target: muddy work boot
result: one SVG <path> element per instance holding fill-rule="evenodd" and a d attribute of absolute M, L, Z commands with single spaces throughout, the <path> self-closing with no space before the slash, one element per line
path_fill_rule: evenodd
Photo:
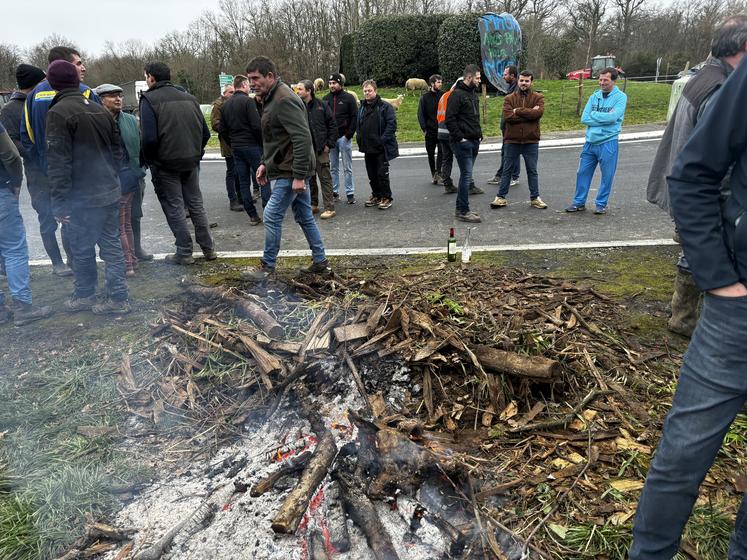
<path fill-rule="evenodd" d="M 320 274 L 327 275 L 331 274 L 332 270 L 329 262 L 326 258 L 324 261 L 318 262 L 313 262 L 310 266 L 301 268 L 300 271 L 303 274 Z"/>
<path fill-rule="evenodd" d="M 131 312 L 131 307 L 128 300 L 123 300 L 117 301 L 110 299 L 106 299 L 104 302 L 94 305 L 91 310 L 94 314 L 99 315 L 109 314 L 110 315 L 123 315 Z"/>
<path fill-rule="evenodd" d="M 673 332 L 689 338 L 691 337 L 697 323 L 699 312 L 699 306 L 701 298 L 701 292 L 690 273 L 678 268 L 674 284 L 674 292 L 672 297 L 671 306 L 672 314 L 668 324 L 668 329 Z"/>
<path fill-rule="evenodd" d="M 13 300 L 12 304 L 13 320 L 15 326 L 20 326 L 42 319 L 46 318 L 52 315 L 52 308 L 49 306 L 33 306 L 32 304 Z"/>
<path fill-rule="evenodd" d="M 65 309 L 69 312 L 76 312 L 87 311 L 91 310 L 93 306 L 97 303 L 96 295 L 92 295 L 87 297 L 78 298 L 74 296 L 65 302 Z"/>

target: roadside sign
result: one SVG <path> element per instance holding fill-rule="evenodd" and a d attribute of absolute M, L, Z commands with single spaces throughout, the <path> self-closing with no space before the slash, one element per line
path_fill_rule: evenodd
<path fill-rule="evenodd" d="M 222 73 L 218 75 L 219 85 L 220 90 L 219 92 L 221 95 L 225 86 L 233 83 L 233 75 Z"/>

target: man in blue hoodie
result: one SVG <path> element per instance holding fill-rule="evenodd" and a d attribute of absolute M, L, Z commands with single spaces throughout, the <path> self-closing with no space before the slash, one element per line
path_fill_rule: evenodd
<path fill-rule="evenodd" d="M 595 214 L 605 214 L 614 179 L 618 157 L 618 139 L 624 117 L 627 101 L 627 97 L 616 85 L 619 71 L 609 66 L 599 74 L 599 89 L 591 95 L 585 107 L 581 120 L 587 127 L 586 134 L 586 141 L 582 150 L 577 175 L 575 194 L 572 204 L 566 208 L 566 212 L 577 212 L 585 210 L 585 204 L 596 167 L 600 165 L 602 177 L 595 201 Z"/>

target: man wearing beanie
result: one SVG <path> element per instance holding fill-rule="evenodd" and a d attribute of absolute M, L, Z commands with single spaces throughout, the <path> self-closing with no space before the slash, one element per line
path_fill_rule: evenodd
<path fill-rule="evenodd" d="M 64 265 L 57 242 L 56 235 L 57 224 L 52 213 L 50 192 L 47 171 L 46 116 L 56 92 L 47 80 L 42 80 L 28 95 L 25 101 L 23 123 L 20 131 L 22 143 L 27 155 L 27 161 L 32 161 L 40 171 L 28 185 L 33 205 L 39 218 L 41 236 L 47 253 L 52 261 L 54 273 L 60 276 L 71 276 L 69 268 Z M 86 73 L 86 69 L 78 52 L 73 48 L 62 46 L 52 47 L 48 54 L 48 60 L 50 64 L 59 59 L 74 64 L 81 82 Z M 80 83 L 79 89 L 85 96 L 99 102 L 98 97 L 86 86 Z M 63 227 L 62 242 L 69 262 L 72 259 Z"/>
<path fill-rule="evenodd" d="M 128 167 L 124 163 L 119 133 L 115 121 L 104 107 L 86 98 L 80 91 L 80 77 L 74 65 L 61 59 L 50 64 L 47 74 L 47 80 L 57 93 L 51 103 L 47 116 L 46 137 L 48 145 L 48 172 L 53 212 L 58 222 L 64 225 L 73 258 L 74 294 L 65 305 L 70 312 L 90 310 L 97 314 L 123 314 L 130 311 L 125 275 L 125 263 L 119 233 L 120 173 L 124 179 L 128 174 Z M 96 303 L 97 272 L 96 245 L 105 266 L 106 289 L 104 302 Z"/>
<path fill-rule="evenodd" d="M 140 98 L 140 112 L 143 154 L 150 169 L 155 191 L 175 239 L 176 253 L 166 257 L 166 262 L 179 265 L 194 264 L 192 236 L 185 217 L 187 211 L 195 229 L 195 238 L 206 260 L 217 259 L 199 184 L 199 164 L 206 145 L 210 137 L 210 132 L 196 98 L 170 83 L 171 73 L 169 67 L 161 62 L 149 62 L 145 67 L 146 82 L 150 88 Z"/>
<path fill-rule="evenodd" d="M 340 157 L 342 162 L 345 190 L 348 204 L 355 204 L 352 158 L 352 139 L 356 131 L 358 105 L 355 98 L 348 92 L 343 90 L 344 79 L 340 73 L 334 73 L 329 76 L 328 82 L 330 93 L 324 97 L 324 101 L 330 108 L 336 121 L 338 131 L 336 146 L 330 150 L 330 169 L 332 177 L 334 194 L 335 198 L 339 198 L 340 176 Z"/>

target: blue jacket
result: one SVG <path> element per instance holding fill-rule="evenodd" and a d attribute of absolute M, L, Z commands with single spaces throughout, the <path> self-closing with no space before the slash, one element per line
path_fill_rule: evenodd
<path fill-rule="evenodd" d="M 619 136 L 627 104 L 627 96 L 615 86 L 606 98 L 601 90 L 595 91 L 588 100 L 580 121 L 587 126 L 586 135 L 586 141 L 592 144 L 600 144 L 615 139 Z"/>
<path fill-rule="evenodd" d="M 57 93 L 45 79 L 35 87 L 33 91 L 27 96 L 24 109 L 24 114 L 20 131 L 22 145 L 26 152 L 26 156 L 36 163 L 46 175 L 47 168 L 46 121 L 47 113 L 54 98 Z M 87 86 L 81 83 L 80 90 L 85 97 L 100 103 L 98 96 Z"/>
<path fill-rule="evenodd" d="M 670 202 L 684 252 L 698 287 L 704 291 L 727 286 L 739 281 L 747 283 L 747 120 L 744 116 L 744 108 L 747 103 L 747 64 L 740 64 L 712 98 L 676 161 L 668 178 Z M 730 173 L 730 195 L 722 201 L 722 181 Z"/>

